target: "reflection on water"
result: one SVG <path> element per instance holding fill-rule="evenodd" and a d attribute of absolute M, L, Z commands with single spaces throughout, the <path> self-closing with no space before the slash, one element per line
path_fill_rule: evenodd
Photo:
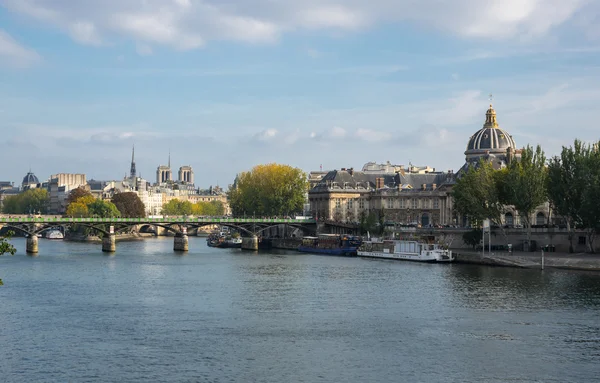
<path fill-rule="evenodd" d="M 0 339 L 4 352 L 0 362 L 3 381 L 125 381 L 390 382 L 586 382 L 596 380 L 600 355 L 600 276 L 593 274 L 455 265 L 430 265 L 366 259 L 322 256 L 283 251 L 256 253 L 206 247 L 203 238 L 190 238 L 190 252 L 186 257 L 174 254 L 172 237 L 118 244 L 115 256 L 103 255 L 99 244 L 92 245 L 40 240 L 40 255 L 35 258 L 24 256 L 24 242 L 16 240 L 19 255 L 0 258 L 0 273 L 6 284 L 0 290 Z"/>

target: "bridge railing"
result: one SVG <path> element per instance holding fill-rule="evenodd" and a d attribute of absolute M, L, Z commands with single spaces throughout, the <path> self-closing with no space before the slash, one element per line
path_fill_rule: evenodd
<path fill-rule="evenodd" d="M 177 217 L 155 218 L 83 218 L 61 217 L 0 217 L 0 223 L 54 223 L 58 224 L 63 223 L 137 223 L 141 224 L 156 223 L 204 223 L 209 224 L 232 223 L 262 223 L 281 224 L 288 223 L 303 224 L 316 223 L 314 219 L 256 218 L 215 218 Z"/>

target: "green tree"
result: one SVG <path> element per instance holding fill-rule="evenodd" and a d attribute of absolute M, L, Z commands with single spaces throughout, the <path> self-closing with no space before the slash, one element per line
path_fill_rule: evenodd
<path fill-rule="evenodd" d="M 474 167 L 470 167 L 457 181 L 453 188 L 451 193 L 454 203 L 454 207 L 457 212 L 469 216 L 473 223 L 481 223 L 484 219 L 489 219 L 495 224 L 499 226 L 503 236 L 506 241 L 506 234 L 502 224 L 502 220 L 505 210 L 505 206 L 502 202 L 501 197 L 501 187 L 505 181 L 505 173 L 494 169 L 492 163 L 482 160 Z"/>
<path fill-rule="evenodd" d="M 503 179 L 500 188 L 500 198 L 503 203 L 507 205 L 513 205 L 520 214 L 526 225 L 527 231 L 527 238 L 529 245 L 531 242 L 531 216 L 537 207 L 547 201 L 547 178 L 546 159 L 544 153 L 539 145 L 534 149 L 529 146 L 523 149 L 520 160 L 511 162 L 508 167 L 502 170 L 502 175 Z"/>
<path fill-rule="evenodd" d="M 255 166 L 251 171 L 241 173 L 236 179 L 236 181 L 229 191 L 230 204 L 234 215 L 239 216 L 243 215 L 272 216 L 280 216 L 302 212 L 308 185 L 306 174 L 301 170 L 290 166 L 273 163 Z"/>
<path fill-rule="evenodd" d="M 463 242 L 467 245 L 472 246 L 475 250 L 476 246 L 480 244 L 483 238 L 483 231 L 480 229 L 473 229 L 473 230 L 463 233 Z"/>
<path fill-rule="evenodd" d="M 588 178 L 588 164 L 586 159 L 588 150 L 580 140 L 575 140 L 574 145 L 568 148 L 563 146 L 560 156 L 555 156 L 549 160 L 548 167 L 547 188 L 549 200 L 554 211 L 564 219 L 567 227 L 569 243 L 569 251 L 574 252 L 573 243 L 575 225 L 582 222 L 581 215 L 584 192 Z"/>
<path fill-rule="evenodd" d="M 3 204 L 3 212 L 10 214 L 35 214 L 39 213 L 43 214 L 47 213 L 49 202 L 49 197 L 47 189 L 37 188 L 29 189 L 17 195 L 6 197 Z"/>
<path fill-rule="evenodd" d="M 120 193 L 114 195 L 112 199 L 112 203 L 114 203 L 121 214 L 121 217 L 126 218 L 132 218 L 145 217 L 145 207 L 144 203 L 140 200 L 139 196 L 134 192 L 126 192 Z"/>
<path fill-rule="evenodd" d="M 21 199 L 19 195 L 11 195 L 4 198 L 2 209 L 3 213 L 10 214 L 22 214 L 21 207 Z"/>
<path fill-rule="evenodd" d="M 115 204 L 109 201 L 105 201 L 100 199 L 96 199 L 87 205 L 89 211 L 89 215 L 93 217 L 106 218 L 117 218 L 121 216 L 120 212 L 117 208 Z"/>
<path fill-rule="evenodd" d="M 14 255 L 16 252 L 16 250 L 12 244 L 8 241 L 9 239 L 13 234 L 13 232 L 9 232 L 4 236 L 0 236 L 0 256 L 6 254 Z M 3 284 L 3 282 L 1 278 L 0 280 L 0 286 L 4 285 Z"/>

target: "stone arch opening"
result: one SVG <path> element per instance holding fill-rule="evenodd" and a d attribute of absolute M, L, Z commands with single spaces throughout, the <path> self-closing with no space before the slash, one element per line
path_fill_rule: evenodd
<path fill-rule="evenodd" d="M 514 217 L 512 213 L 511 212 L 507 212 L 505 215 L 505 224 L 508 226 L 513 226 L 514 224 Z"/>
<path fill-rule="evenodd" d="M 542 212 L 538 212 L 536 215 L 536 225 L 542 225 L 546 224 L 546 217 L 544 213 Z"/>

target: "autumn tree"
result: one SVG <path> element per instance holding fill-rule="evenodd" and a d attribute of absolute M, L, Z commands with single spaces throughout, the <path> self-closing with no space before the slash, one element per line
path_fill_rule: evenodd
<path fill-rule="evenodd" d="M 302 212 L 308 185 L 306 174 L 300 169 L 285 165 L 273 163 L 264 165 L 259 165 L 247 172 L 243 172 L 237 177 L 236 181 L 229 191 L 230 204 L 234 215 L 239 216 L 246 214 L 260 216 L 280 216 Z"/>
<path fill-rule="evenodd" d="M 208 202 L 202 201 L 193 204 L 188 201 L 182 201 L 178 199 L 173 199 L 163 205 L 162 214 L 178 216 L 182 215 L 207 216 L 219 216 L 224 214 L 224 207 L 222 202 L 213 200 Z"/>
<path fill-rule="evenodd" d="M 500 199 L 506 205 L 513 205 L 520 214 L 525 223 L 527 230 L 527 239 L 529 244 L 531 244 L 531 216 L 537 207 L 547 201 L 546 178 L 547 180 L 546 158 L 539 144 L 535 150 L 529 146 L 523 149 L 520 160 L 512 161 L 506 168 L 501 171 L 503 179 L 500 185 Z"/>
<path fill-rule="evenodd" d="M 124 192 L 113 195 L 112 202 L 117 208 L 121 214 L 121 217 L 126 218 L 134 218 L 145 217 L 145 206 L 139 197 L 136 192 Z"/>
<path fill-rule="evenodd" d="M 94 198 L 90 191 L 86 188 L 82 186 L 79 187 L 71 190 L 68 195 L 66 200 L 66 204 L 67 206 L 83 197 L 90 197 Z"/>

